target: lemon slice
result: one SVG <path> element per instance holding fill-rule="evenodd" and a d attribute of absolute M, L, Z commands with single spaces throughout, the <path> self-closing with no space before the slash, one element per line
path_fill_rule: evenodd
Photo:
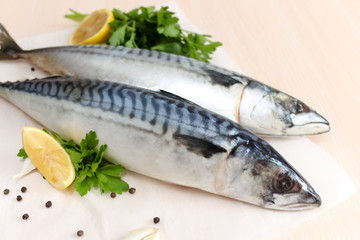
<path fill-rule="evenodd" d="M 29 158 L 38 170 L 46 179 L 52 186 L 58 189 L 64 189 L 70 185 L 74 181 L 75 177 L 75 172 L 74 167 L 69 156 L 63 147 L 52 137 L 47 133 L 40 129 L 32 127 L 24 127 L 22 131 L 22 141 L 24 149 L 27 154 Z"/>
<path fill-rule="evenodd" d="M 69 40 L 69 44 L 96 44 L 104 42 L 108 40 L 110 32 L 110 27 L 108 23 L 114 20 L 114 17 L 112 11 L 108 9 L 101 9 L 96 11 L 95 11 L 83 19 L 78 27 L 72 35 Z"/>

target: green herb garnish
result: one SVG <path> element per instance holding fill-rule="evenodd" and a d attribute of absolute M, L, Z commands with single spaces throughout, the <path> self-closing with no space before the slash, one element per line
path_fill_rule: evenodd
<path fill-rule="evenodd" d="M 178 18 L 174 16 L 174 12 L 169 11 L 167 7 L 162 7 L 157 11 L 153 5 L 149 7 L 142 7 L 134 9 L 128 12 L 124 12 L 115 8 L 113 12 L 115 20 L 109 24 L 111 28 L 110 33 L 110 38 L 106 44 L 117 46 L 122 45 L 127 47 L 142 48 L 166 52 L 189 57 L 206 62 L 211 59 L 211 55 L 222 43 L 209 40 L 210 35 L 199 34 L 181 29 Z M 65 15 L 65 17 L 78 21 L 82 20 L 81 16 L 86 16 L 86 14 L 80 14 L 72 9 L 73 14 Z"/>
<path fill-rule="evenodd" d="M 21 159 L 25 159 L 29 157 L 28 156 L 24 149 L 22 148 L 21 148 L 18 153 L 17 156 L 23 158 Z"/>
<path fill-rule="evenodd" d="M 68 9 L 73 13 L 71 14 L 66 14 L 65 17 L 71 19 L 75 21 L 81 21 L 88 15 L 86 14 L 82 14 L 72 9 Z"/>
<path fill-rule="evenodd" d="M 121 179 L 120 174 L 126 169 L 122 166 L 113 164 L 102 158 L 107 148 L 107 145 L 101 145 L 98 150 L 96 149 L 99 143 L 96 133 L 93 130 L 86 134 L 85 138 L 81 140 L 80 145 L 78 145 L 72 140 L 67 141 L 63 139 L 55 132 L 51 133 L 44 129 L 44 131 L 54 137 L 64 148 L 69 155 L 74 166 L 76 175 L 74 186 L 77 192 L 82 196 L 86 194 L 93 187 L 99 187 L 101 193 L 108 192 L 115 192 L 119 194 L 129 190 L 129 185 Z M 27 158 L 27 155 L 23 148 L 19 150 L 18 157 Z"/>

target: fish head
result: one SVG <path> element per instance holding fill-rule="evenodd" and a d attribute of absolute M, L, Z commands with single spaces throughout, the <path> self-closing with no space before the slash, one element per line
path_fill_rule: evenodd
<path fill-rule="evenodd" d="M 302 210 L 317 207 L 321 205 L 321 201 L 320 197 L 311 186 L 293 167 L 289 165 L 281 155 L 268 144 L 261 140 L 251 140 L 243 142 L 233 149 L 226 158 L 221 163 L 216 176 L 215 189 L 218 194 L 226 196 L 267 208 L 281 210 Z"/>
<path fill-rule="evenodd" d="M 270 87 L 255 81 L 250 81 L 248 85 L 245 88 L 240 102 L 239 117 L 240 123 L 250 125 L 250 129 L 256 133 L 260 134 L 269 135 L 309 135 L 327 132 L 331 129 L 327 120 L 304 103 L 297 99 L 289 95 Z"/>

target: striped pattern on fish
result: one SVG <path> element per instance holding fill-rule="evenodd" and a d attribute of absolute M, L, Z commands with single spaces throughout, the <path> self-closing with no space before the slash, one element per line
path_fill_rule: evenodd
<path fill-rule="evenodd" d="M 130 119 L 135 118 L 139 119 L 153 126 L 160 126 L 162 130 L 156 134 L 166 134 L 168 130 L 168 125 L 172 124 L 176 130 L 175 134 L 189 134 L 198 137 L 202 137 L 213 138 L 212 133 L 216 135 L 220 134 L 221 137 L 230 136 L 234 137 L 239 134 L 247 134 L 246 130 L 240 130 L 238 125 L 203 109 L 199 109 L 192 105 L 189 105 L 183 102 L 174 100 L 165 95 L 164 96 L 159 92 L 155 94 L 151 91 L 144 89 L 136 88 L 111 82 L 106 82 L 94 80 L 62 81 L 67 79 L 61 79 L 55 76 L 47 78 L 47 81 L 37 79 L 33 80 L 28 80 L 15 84 L 9 82 L 2 85 L 13 90 L 22 91 L 29 93 L 72 102 L 77 103 L 85 107 L 98 108 L 106 112 L 108 111 L 117 113 Z M 58 80 L 52 82 L 51 79 Z"/>
<path fill-rule="evenodd" d="M 96 131 L 100 140 L 109 146 L 105 157 L 110 161 L 121 164 L 130 170 L 165 181 L 196 188 L 270 208 L 285 209 L 302 209 L 320 205 L 320 198 L 306 181 L 267 143 L 232 121 L 190 102 L 178 100 L 176 96 L 172 97 L 169 93 L 163 93 L 112 82 L 64 77 L 51 77 L 44 79 L 37 79 L 20 82 L 0 84 L 0 96 L 4 97 L 50 129 L 57 132 L 62 136 L 79 142 L 84 134 L 90 130 Z M 289 188 L 284 189 L 283 180 L 287 183 Z"/>

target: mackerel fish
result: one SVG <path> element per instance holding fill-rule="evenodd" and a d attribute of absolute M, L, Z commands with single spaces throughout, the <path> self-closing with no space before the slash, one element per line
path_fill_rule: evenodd
<path fill-rule="evenodd" d="M 306 209 L 320 206 L 321 201 L 319 196 L 305 179 L 274 149 L 266 142 L 234 122 L 218 114 L 209 111 L 189 101 L 179 99 L 166 92 L 159 92 L 114 82 L 53 76 L 49 78 L 0 83 L 0 95 L 48 128 L 58 133 L 66 139 L 73 139 L 78 143 L 89 130 L 95 131 L 102 144 L 107 144 L 108 148 L 104 158 L 114 163 L 118 163 L 130 170 L 147 176 L 169 182 L 202 190 L 268 208 L 284 210 L 295 210 Z"/>
<path fill-rule="evenodd" d="M 115 81 L 150 89 L 156 91 L 160 89 L 180 96 L 239 123 L 256 134 L 278 136 L 307 135 L 323 133 L 331 130 L 328 121 L 301 101 L 287 94 L 238 73 L 206 63 L 189 58 L 156 51 L 123 47 L 116 47 L 104 45 L 90 45 L 68 46 L 47 48 L 24 51 L 19 47 L 7 32 L 0 23 L 0 60 L 9 59 L 26 59 L 46 72 L 55 75 L 70 75 L 75 77 Z"/>

